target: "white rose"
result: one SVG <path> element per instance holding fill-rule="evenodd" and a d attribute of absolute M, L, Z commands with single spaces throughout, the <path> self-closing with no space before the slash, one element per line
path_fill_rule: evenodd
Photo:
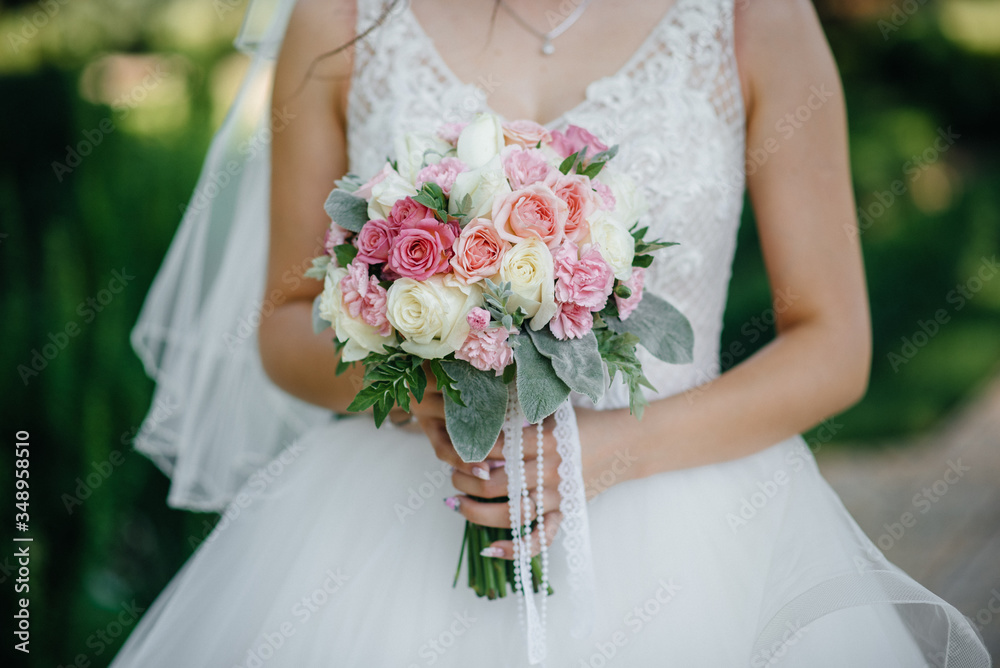
<path fill-rule="evenodd" d="M 513 294 L 508 303 L 509 310 L 522 307 L 531 319 L 530 325 L 532 329 L 537 331 L 547 324 L 556 311 L 554 296 L 554 267 L 552 255 L 544 242 L 535 237 L 518 243 L 505 253 L 501 261 L 500 280 L 505 282 L 510 281 Z"/>
<path fill-rule="evenodd" d="M 616 171 L 606 166 L 596 179 L 608 186 L 615 198 L 615 207 L 614 212 L 617 218 L 629 227 L 638 221 L 640 217 L 646 213 L 648 206 L 643 192 L 632 178 L 621 172 Z"/>
<path fill-rule="evenodd" d="M 498 155 L 505 145 L 505 141 L 500 120 L 496 115 L 483 113 L 479 115 L 463 129 L 457 141 L 457 157 L 465 163 L 470 169 L 475 169 L 485 164 Z"/>
<path fill-rule="evenodd" d="M 397 135 L 395 142 L 395 151 L 397 162 L 397 171 L 405 179 L 411 183 L 415 182 L 418 172 L 427 165 L 438 163 L 448 152 L 453 150 L 451 145 L 435 135 L 422 133 L 407 133 Z"/>
<path fill-rule="evenodd" d="M 378 183 L 372 186 L 371 191 L 372 195 L 368 207 L 368 215 L 370 219 L 386 219 L 394 203 L 400 199 L 418 194 L 414 186 L 397 172 L 390 169 L 386 171 L 386 176 Z"/>
<path fill-rule="evenodd" d="M 461 211 L 473 218 L 491 218 L 493 201 L 496 197 L 512 192 L 503 168 L 499 154 L 478 169 L 459 173 L 451 189 L 449 200 L 449 213 L 459 216 L 463 199 L 468 195 L 471 199 L 471 208 L 467 211 Z"/>
<path fill-rule="evenodd" d="M 635 254 L 635 240 L 615 214 L 604 210 L 596 210 L 588 219 L 590 227 L 589 243 L 598 244 L 600 254 L 611 267 L 616 278 L 620 280 L 628 280 L 632 273 L 632 264 Z"/>
<path fill-rule="evenodd" d="M 345 363 L 363 359 L 371 352 L 384 353 L 383 344 L 391 345 L 396 341 L 393 335 L 383 337 L 378 333 L 378 329 L 350 316 L 343 308 L 342 296 L 339 283 L 348 273 L 346 269 L 330 266 L 324 281 L 324 289 L 320 299 L 319 316 L 331 323 L 338 340 L 345 344 L 341 352 L 341 358 Z"/>
<path fill-rule="evenodd" d="M 466 315 L 472 308 L 482 304 L 481 290 L 478 286 L 462 284 L 450 275 L 434 275 L 425 281 L 403 278 L 397 280 L 388 288 L 387 305 L 387 318 L 393 326 L 405 339 L 401 345 L 402 350 L 426 359 L 440 358 L 458 350 L 464 344 L 470 330 Z"/>

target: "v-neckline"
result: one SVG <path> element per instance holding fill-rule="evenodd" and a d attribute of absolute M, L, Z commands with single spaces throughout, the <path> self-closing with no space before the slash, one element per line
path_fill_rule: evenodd
<path fill-rule="evenodd" d="M 575 105 L 564 111 L 551 120 L 539 125 L 550 130 L 555 128 L 591 102 L 590 92 L 596 85 L 614 80 L 629 73 L 645 56 L 659 34 L 672 19 L 677 7 L 685 2 L 685 0 L 675 0 L 631 55 L 620 68 L 613 73 L 590 81 L 584 89 L 584 99 Z M 487 93 L 477 84 L 463 81 L 446 62 L 433 41 L 413 12 L 411 2 L 406 2 L 404 14 L 412 24 L 413 31 L 424 44 L 428 53 L 441 73 L 454 86 L 473 90 L 482 95 L 484 108 L 504 121 L 510 120 L 486 103 Z"/>

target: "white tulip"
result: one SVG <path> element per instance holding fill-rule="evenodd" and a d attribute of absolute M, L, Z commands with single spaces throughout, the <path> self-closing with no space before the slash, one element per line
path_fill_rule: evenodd
<path fill-rule="evenodd" d="M 427 165 L 438 163 L 449 151 L 453 151 L 451 145 L 435 135 L 423 133 L 406 133 L 397 135 L 395 142 L 395 151 L 398 173 L 411 184 L 415 183 L 418 172 Z"/>
<path fill-rule="evenodd" d="M 491 218 L 494 198 L 512 192 L 510 185 L 504 172 L 500 156 L 496 155 L 488 162 L 477 169 L 459 173 L 451 190 L 449 200 L 449 213 L 456 216 L 463 213 L 473 218 Z M 460 211 L 465 196 L 471 197 L 471 208 L 467 211 Z"/>
<path fill-rule="evenodd" d="M 487 163 L 500 153 L 505 144 L 505 140 L 500 120 L 496 115 L 481 113 L 461 131 L 457 143 L 457 157 L 465 163 L 470 169 L 475 169 Z"/>

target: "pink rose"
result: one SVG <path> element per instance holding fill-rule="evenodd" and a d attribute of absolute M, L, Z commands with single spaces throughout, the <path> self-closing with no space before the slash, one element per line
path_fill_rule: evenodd
<path fill-rule="evenodd" d="M 463 345 L 455 354 L 456 358 L 468 362 L 482 371 L 494 370 L 497 376 L 501 375 L 505 367 L 513 361 L 513 351 L 508 341 L 509 333 L 504 327 L 495 327 L 478 331 L 472 330 Z"/>
<path fill-rule="evenodd" d="M 417 221 L 411 221 L 402 225 L 390 251 L 387 264 L 388 268 L 399 276 L 421 281 L 425 280 L 434 274 L 445 272 L 448 268 L 453 245 L 456 237 L 454 226 L 441 223 L 432 217 Z"/>
<path fill-rule="evenodd" d="M 393 205 L 387 218 L 393 224 L 398 228 L 407 223 L 421 220 L 428 218 L 433 217 L 433 212 L 427 207 L 417 202 L 410 197 L 405 197 L 396 201 Z"/>
<path fill-rule="evenodd" d="M 386 178 L 386 176 L 395 171 L 387 163 L 380 172 L 375 175 L 367 182 L 358 188 L 353 194 L 366 200 L 371 200 L 372 196 L 372 187 Z"/>
<path fill-rule="evenodd" d="M 335 223 L 331 223 L 324 236 L 324 250 L 329 256 L 334 256 L 334 247 L 346 243 L 347 237 L 350 231 L 345 229 Z"/>
<path fill-rule="evenodd" d="M 578 260 L 578 247 L 572 242 L 566 242 L 553 253 L 556 282 L 554 294 L 557 302 L 576 304 L 592 311 L 598 311 L 602 309 L 613 289 L 614 277 L 612 269 L 601 255 L 596 245 L 590 247 Z"/>
<path fill-rule="evenodd" d="M 527 148 L 532 148 L 537 146 L 539 142 L 548 143 L 552 140 L 552 136 L 546 128 L 539 124 L 529 120 L 516 120 L 502 124 L 503 133 L 508 145 L 514 144 Z"/>
<path fill-rule="evenodd" d="M 573 303 L 560 303 L 557 308 L 556 313 L 550 321 L 549 326 L 554 336 L 561 341 L 574 338 L 580 338 L 592 330 L 593 324 L 593 316 L 587 308 Z"/>
<path fill-rule="evenodd" d="M 437 131 L 437 136 L 443 140 L 453 145 L 457 144 L 458 138 L 462 131 L 468 124 L 467 122 L 449 122 L 451 123 L 446 123 L 439 127 Z"/>
<path fill-rule="evenodd" d="M 544 181 L 560 173 L 547 162 L 542 151 L 533 148 L 525 149 L 515 145 L 505 147 L 501 153 L 503 168 L 512 188 L 518 190 L 534 183 Z"/>
<path fill-rule="evenodd" d="M 620 283 L 626 286 L 631 290 L 631 295 L 627 298 L 622 298 L 616 295 L 615 298 L 619 314 L 619 318 L 624 321 L 629 317 L 641 301 L 643 293 L 645 269 L 641 267 L 633 267 L 631 277 L 627 280 Z"/>
<path fill-rule="evenodd" d="M 563 175 L 556 171 L 557 177 L 549 183 L 555 195 L 567 203 L 568 211 L 565 227 L 566 238 L 571 241 L 578 242 L 589 235 L 589 224 L 587 219 L 597 207 L 596 197 L 589 177 L 575 174 Z"/>
<path fill-rule="evenodd" d="M 491 321 L 491 314 L 485 309 L 476 306 L 475 308 L 471 309 L 467 315 L 467 321 L 472 331 L 482 331 L 486 329 Z"/>
<path fill-rule="evenodd" d="M 587 147 L 587 157 L 593 157 L 596 153 L 609 149 L 606 145 L 590 132 L 579 126 L 569 125 L 565 133 L 557 130 L 552 132 L 552 140 L 550 144 L 554 150 L 564 158 Z"/>
<path fill-rule="evenodd" d="M 550 250 L 556 247 L 565 239 L 565 226 L 568 210 L 567 204 L 556 196 L 549 187 L 541 183 L 537 183 L 498 197 L 493 201 L 492 216 L 493 223 L 502 238 L 514 243 L 533 237 L 541 239 Z"/>
<path fill-rule="evenodd" d="M 456 239 L 453 246 L 454 254 L 451 261 L 456 277 L 468 284 L 496 275 L 499 271 L 503 254 L 511 247 L 509 243 L 501 238 L 493 222 L 487 219 L 477 218 L 469 222 Z"/>
<path fill-rule="evenodd" d="M 459 174 L 467 169 L 465 163 L 454 157 L 443 158 L 440 162 L 423 167 L 417 174 L 415 187 L 419 189 L 425 182 L 432 182 L 438 185 L 446 196 L 450 194 L 451 188 Z"/>
<path fill-rule="evenodd" d="M 598 196 L 599 202 L 599 208 L 603 210 L 614 210 L 616 203 L 616 199 L 611 189 L 607 184 L 595 180 L 592 184 Z"/>
<path fill-rule="evenodd" d="M 377 264 L 386 262 L 392 244 L 398 233 L 399 226 L 382 219 L 374 219 L 365 223 L 355 239 L 355 244 L 358 250 L 356 260 L 369 264 Z"/>
<path fill-rule="evenodd" d="M 347 268 L 348 273 L 341 280 L 340 284 L 343 306 L 352 318 L 359 319 L 371 326 L 377 328 L 380 336 L 388 336 L 391 331 L 391 325 L 387 318 L 387 291 L 379 285 L 377 277 L 368 275 L 368 265 L 356 259 Z"/>

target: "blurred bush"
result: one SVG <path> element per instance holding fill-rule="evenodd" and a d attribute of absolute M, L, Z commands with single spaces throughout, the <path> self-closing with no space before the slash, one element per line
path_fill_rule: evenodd
<path fill-rule="evenodd" d="M 106 665 L 134 623 L 134 608 L 145 608 L 211 527 L 213 516 L 174 512 L 164 506 L 167 482 L 151 463 L 130 449 L 130 441 L 147 411 L 152 386 L 127 343 L 130 330 L 197 178 L 203 155 L 244 67 L 229 45 L 243 12 L 238 4 L 192 0 L 93 0 L 87 3 L 6 3 L 0 16 L 0 235 L 4 384 L 2 414 L 9 433 L 26 428 L 32 442 L 32 608 L 35 624 L 30 665 Z M 1000 28 L 998 2 L 889 3 L 827 2 L 822 9 L 829 38 L 842 70 L 850 114 L 852 159 L 874 318 L 875 354 L 869 395 L 812 440 L 871 441 L 929 428 L 997 371 L 1000 354 L 1000 280 L 975 280 L 977 273 L 998 251 L 1000 188 L 995 110 L 1000 108 Z M 749 210 L 741 231 L 722 346 L 727 364 L 737 363 L 772 337 L 769 292 Z M 10 561 L 0 563 L 0 580 L 12 578 Z M 9 472 L 12 452 L 5 447 L 0 457 Z M 9 475 L 0 484 L 9 492 Z"/>

